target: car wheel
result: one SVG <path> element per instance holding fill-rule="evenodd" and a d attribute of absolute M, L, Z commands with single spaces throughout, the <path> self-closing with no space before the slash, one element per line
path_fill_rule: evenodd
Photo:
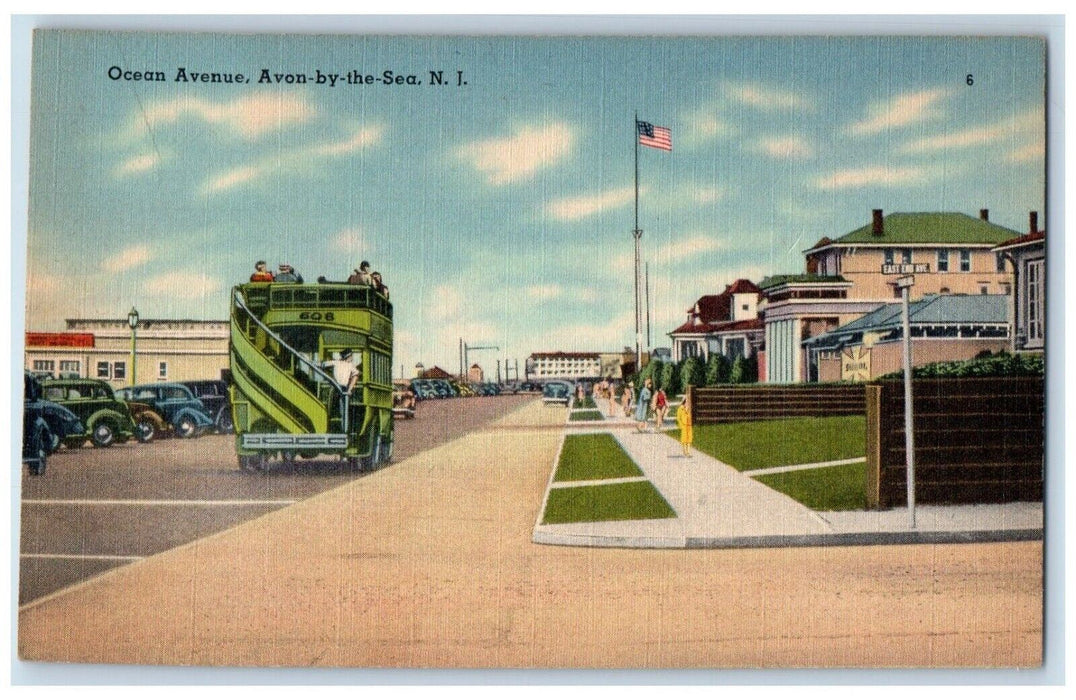
<path fill-rule="evenodd" d="M 59 448 L 62 442 L 60 435 L 50 430 L 47 433 L 47 438 L 46 447 L 49 454 L 55 453 Z"/>
<path fill-rule="evenodd" d="M 358 472 L 362 471 L 363 467 L 363 460 L 359 457 L 354 456 L 346 457 L 347 467 L 350 472 Z"/>
<path fill-rule="evenodd" d="M 91 440 L 96 448 L 105 448 L 111 446 L 115 441 L 115 431 L 111 424 L 106 420 L 101 420 L 94 427 L 91 434 Z"/>
<path fill-rule="evenodd" d="M 35 457 L 34 462 L 28 465 L 28 470 L 31 475 L 40 475 L 44 473 L 46 469 L 48 454 L 48 447 L 51 435 L 51 431 L 44 428 L 39 428 L 35 442 Z"/>
<path fill-rule="evenodd" d="M 220 410 L 215 421 L 217 432 L 229 434 L 234 432 L 234 424 L 229 406 L 223 406 Z"/>
<path fill-rule="evenodd" d="M 191 438 L 195 436 L 197 429 L 197 427 L 193 419 L 185 416 L 179 419 L 175 426 L 175 433 L 178 438 Z"/>
<path fill-rule="evenodd" d="M 152 441 L 155 436 L 155 427 L 151 420 L 142 420 L 136 426 L 136 437 L 140 443 L 147 443 Z"/>
<path fill-rule="evenodd" d="M 252 455 L 239 455 L 238 460 L 241 471 L 249 473 L 258 473 L 266 471 L 268 460 L 265 454 L 260 453 Z"/>

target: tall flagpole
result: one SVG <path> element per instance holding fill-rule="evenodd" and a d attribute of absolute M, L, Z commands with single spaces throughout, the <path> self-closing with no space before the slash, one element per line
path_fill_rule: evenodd
<path fill-rule="evenodd" d="M 638 163 L 639 147 L 639 126 L 638 115 L 636 111 L 633 133 L 635 148 L 635 201 L 633 238 L 634 236 L 634 280 L 635 314 L 636 366 L 636 372 L 642 371 L 641 357 L 640 316 L 639 282 L 640 242 L 642 231 L 639 227 L 638 215 L 639 205 L 639 167 Z"/>

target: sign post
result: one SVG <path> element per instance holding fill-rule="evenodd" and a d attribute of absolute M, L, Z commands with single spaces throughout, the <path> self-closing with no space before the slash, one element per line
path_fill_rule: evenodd
<path fill-rule="evenodd" d="M 915 498 L 914 445 L 912 387 L 912 365 L 910 335 L 909 290 L 914 284 L 914 276 L 909 275 L 898 278 L 894 283 L 901 290 L 902 304 L 903 354 L 904 384 L 906 472 L 906 482 L 908 509 L 910 526 L 914 531 L 916 527 Z"/>

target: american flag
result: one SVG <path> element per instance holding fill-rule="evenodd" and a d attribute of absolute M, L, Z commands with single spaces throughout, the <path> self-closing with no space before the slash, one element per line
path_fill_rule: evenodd
<path fill-rule="evenodd" d="M 642 121 L 637 121 L 638 144 L 667 151 L 672 151 L 672 145 L 671 132 L 668 128 L 654 125 L 648 122 Z"/>

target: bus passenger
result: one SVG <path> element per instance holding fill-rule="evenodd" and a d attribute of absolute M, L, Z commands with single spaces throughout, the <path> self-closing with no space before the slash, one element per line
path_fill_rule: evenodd
<path fill-rule="evenodd" d="M 367 261 L 363 261 L 348 279 L 348 283 L 351 284 L 371 286 L 372 284 L 372 278 L 370 274 L 370 263 Z"/>
<path fill-rule="evenodd" d="M 386 300 L 389 298 L 389 289 L 383 284 L 380 272 L 374 271 L 371 276 L 372 284 L 376 291 L 377 291 L 384 296 Z"/>
<path fill-rule="evenodd" d="M 286 283 L 302 283 L 303 279 L 301 275 L 297 273 L 291 265 L 286 263 L 281 263 L 279 266 L 279 270 L 275 278 L 275 282 Z"/>
<path fill-rule="evenodd" d="M 267 270 L 267 263 L 263 260 L 256 261 L 255 271 L 250 278 L 250 282 L 273 282 L 274 278 L 273 274 Z"/>
<path fill-rule="evenodd" d="M 345 388 L 346 393 L 350 394 L 359 380 L 361 372 L 361 364 L 352 363 L 352 357 L 353 353 L 350 349 L 346 349 L 338 355 L 334 352 L 334 359 L 325 362 L 323 366 L 328 370 L 330 370 L 336 383 Z"/>

